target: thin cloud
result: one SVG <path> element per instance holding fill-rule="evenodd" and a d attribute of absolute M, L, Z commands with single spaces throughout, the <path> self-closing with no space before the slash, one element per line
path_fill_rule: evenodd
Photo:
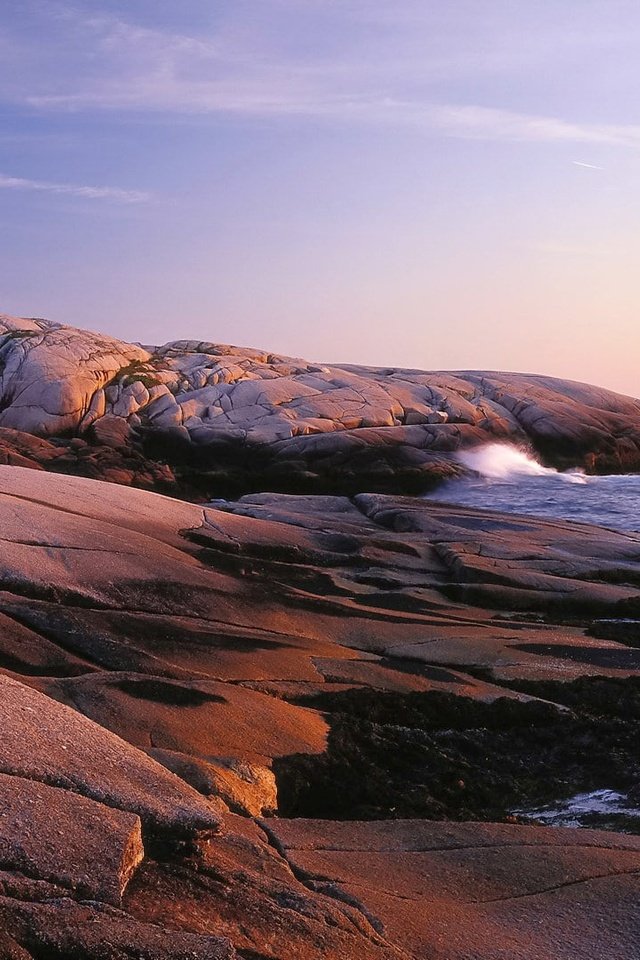
<path fill-rule="evenodd" d="M 412 44 L 368 49 L 366 55 L 347 49 L 329 57 L 326 51 L 304 62 L 292 56 L 290 49 L 282 48 L 267 29 L 258 25 L 246 32 L 233 18 L 222 21 L 210 35 L 200 36 L 143 26 L 104 14 L 88 16 L 71 7 L 55 5 L 53 9 L 66 30 L 58 41 L 67 62 L 87 63 L 78 53 L 89 50 L 92 67 L 89 75 L 56 69 L 54 77 L 30 77 L 15 95 L 19 102 L 41 111 L 150 113 L 174 116 L 235 114 L 263 118 L 296 117 L 354 124 L 380 124 L 419 129 L 432 136 L 512 142 L 598 144 L 636 149 L 640 147 L 640 126 L 631 124 L 595 124 L 468 103 L 439 103 L 426 96 L 419 99 L 404 97 L 399 85 L 415 89 L 427 80 L 458 72 L 460 64 L 430 47 L 429 56 L 419 55 Z M 321 10 L 327 7 L 318 0 L 269 0 L 274 12 Z M 361 15 L 388 15 L 388 4 L 355 1 L 345 7 Z M 421 15 L 424 6 L 417 0 L 403 0 L 403 14 Z M 474 52 L 463 45 L 463 62 L 474 61 Z M 40 38 L 45 53 L 59 48 Z M 511 49 L 505 41 L 501 47 L 499 60 Z M 34 189 L 55 189 L 55 184 Z M 579 166 L 596 166 L 576 161 Z"/>
<path fill-rule="evenodd" d="M 536 142 L 564 142 L 593 143 L 634 147 L 640 147 L 640 125 L 580 124 L 554 117 L 513 112 L 499 109 L 476 106 L 451 106 L 434 109 L 433 119 L 451 133 L 470 138 Z"/>
<path fill-rule="evenodd" d="M 486 106 L 437 104 L 396 99 L 392 97 L 370 98 L 348 93 L 335 95 L 307 83 L 288 88 L 275 76 L 254 83 L 249 79 L 237 81 L 183 81 L 175 77 L 165 77 L 159 82 L 150 78 L 138 78 L 132 83 L 107 84 L 101 89 L 79 93 L 28 97 L 28 104 L 40 109 L 145 111 L 192 114 L 247 114 L 257 116 L 296 116 L 352 122 L 392 124 L 419 128 L 457 138 L 516 142 L 587 143 L 640 148 L 640 125 L 616 125 L 577 123 L 556 117 L 514 112 Z M 573 161 L 576 165 L 597 169 L 603 168 L 579 161 Z"/>
<path fill-rule="evenodd" d="M 537 251 L 544 254 L 555 255 L 562 257 L 601 257 L 608 252 L 604 248 L 590 245 L 549 241 L 539 243 L 532 248 Z"/>
<path fill-rule="evenodd" d="M 29 179 L 11 176 L 0 173 L 0 189 L 44 192 L 75 197 L 83 199 L 113 201 L 123 203 L 141 203 L 148 202 L 151 198 L 150 194 L 140 191 L 132 191 L 114 187 L 67 184 Z"/>

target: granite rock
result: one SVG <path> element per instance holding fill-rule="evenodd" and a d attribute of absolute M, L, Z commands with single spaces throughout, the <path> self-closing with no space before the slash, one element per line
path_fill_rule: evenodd
<path fill-rule="evenodd" d="M 300 756 L 310 765 L 322 762 L 335 740 L 335 718 L 326 707 L 327 696 L 386 698 L 389 705 L 432 703 L 455 714 L 455 703 L 515 718 L 526 733 L 537 716 L 556 732 L 573 712 L 534 687 L 549 681 L 620 683 L 630 691 L 640 675 L 640 653 L 624 636 L 598 637 L 593 621 L 638 618 L 640 610 L 640 547 L 637 536 L 587 526 L 499 514 L 406 497 L 364 494 L 353 497 L 260 494 L 204 506 L 96 481 L 2 464 L 0 471 L 0 813 L 0 841 L 0 923 L 8 956 L 100 958 L 267 958 L 271 960 L 420 960 L 429 955 L 447 960 L 540 959 L 558 943 L 557 957 L 631 960 L 638 947 L 637 911 L 638 841 L 632 837 L 499 823 L 286 821 L 263 813 L 286 813 L 284 766 Z M 135 836 L 139 816 L 145 858 Z M 100 835 L 91 827 L 100 811 Z"/>
<path fill-rule="evenodd" d="M 319 364 L 257 350 L 210 342 L 178 341 L 146 349 L 99 334 L 41 320 L 27 320 L 0 316 L 0 427 L 54 439 L 74 434 L 105 453 L 104 473 L 88 474 L 122 483 L 169 488 L 178 475 L 182 489 L 220 495 L 263 489 L 349 493 L 367 490 L 418 491 L 465 470 L 454 456 L 459 449 L 492 441 L 513 442 L 534 450 L 551 464 L 611 472 L 640 469 L 640 402 L 597 387 L 536 375 L 466 371 L 450 373 L 402 369 Z M 52 468 L 51 457 L 42 446 L 33 452 L 35 461 Z M 74 473 L 72 455 L 66 461 Z M 57 470 L 66 465 L 57 457 Z"/>

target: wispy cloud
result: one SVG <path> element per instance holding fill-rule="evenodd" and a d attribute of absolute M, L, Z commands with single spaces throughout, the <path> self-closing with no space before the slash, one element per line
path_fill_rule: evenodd
<path fill-rule="evenodd" d="M 125 190 L 116 187 L 66 184 L 10 176 L 0 173 L 0 189 L 44 192 L 91 200 L 103 200 L 124 203 L 139 203 L 148 202 L 152 196 L 146 192 Z"/>
<path fill-rule="evenodd" d="M 348 92 L 339 95 L 305 82 L 289 88 L 274 75 L 265 80 L 245 78 L 239 81 L 185 81 L 166 76 L 161 83 L 155 78 L 138 78 L 134 84 L 110 83 L 92 91 L 28 97 L 29 104 L 40 109 L 145 111 L 190 114 L 239 114 L 268 117 L 295 116 L 332 120 L 419 128 L 457 138 L 514 142 L 579 143 L 640 148 L 640 124 L 619 125 L 578 123 L 558 117 L 524 113 L 471 104 L 442 104 L 398 99 L 391 97 L 372 98 Z M 602 169 L 595 165 L 573 160 L 579 166 Z"/>
<path fill-rule="evenodd" d="M 563 257 L 590 257 L 602 259 L 605 258 L 614 259 L 620 255 L 620 251 L 609 246 L 605 245 L 575 243 L 573 242 L 546 241 L 534 245 L 533 249 L 537 252 L 547 255 Z"/>
<path fill-rule="evenodd" d="M 576 123 L 555 117 L 515 112 L 481 106 L 449 106 L 427 109 L 427 115 L 450 133 L 466 137 L 509 141 L 586 143 L 640 147 L 640 125 L 619 125 Z"/>
<path fill-rule="evenodd" d="M 143 26 L 102 12 L 52 3 L 40 7 L 58 32 L 56 41 L 48 43 L 46 30 L 37 34 L 50 70 L 28 75 L 19 88 L 11 83 L 19 63 L 6 68 L 5 89 L 20 102 L 40 111 L 146 113 L 173 115 L 240 115 L 260 117 L 298 116 L 354 124 L 379 124 L 424 130 L 427 134 L 457 138 L 511 142 L 585 144 L 640 148 L 640 125 L 579 122 L 560 116 L 532 113 L 467 102 L 459 89 L 461 103 L 447 103 L 438 85 L 443 76 L 464 76 L 470 65 L 482 71 L 489 60 L 495 69 L 520 63 L 524 52 L 510 31 L 488 46 L 472 44 L 455 16 L 454 44 L 443 51 L 437 28 L 438 18 L 419 0 L 401 0 L 399 22 L 425 19 L 424 30 L 405 30 L 401 38 L 393 42 L 385 32 L 382 47 L 378 32 L 362 34 L 362 46 L 344 41 L 337 19 L 317 49 L 305 45 L 310 27 L 304 16 L 338 16 L 341 10 L 368 19 L 388 16 L 388 4 L 358 0 L 333 5 L 314 0 L 260 0 L 252 17 L 233 15 L 233 4 L 219 6 L 227 12 L 217 25 L 197 36 L 160 26 Z M 538 48 L 548 51 L 549 42 L 565 43 L 566 31 L 557 30 L 537 36 Z M 306 55 L 300 59 L 291 24 L 302 16 Z M 43 56 L 21 56 L 21 62 L 42 61 Z M 54 184 L 31 189 L 56 189 Z M 4 71 L 0 60 L 0 89 Z"/>

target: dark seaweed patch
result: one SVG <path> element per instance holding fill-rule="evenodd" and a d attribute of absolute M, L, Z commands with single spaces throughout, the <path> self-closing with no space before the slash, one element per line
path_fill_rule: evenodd
<path fill-rule="evenodd" d="M 510 811 L 605 787 L 633 793 L 640 783 L 640 681 L 598 679 L 598 684 L 522 684 L 532 693 L 566 703 L 570 710 L 538 701 L 525 702 L 503 698 L 488 704 L 442 692 L 400 694 L 363 690 L 321 695 L 305 702 L 327 711 L 330 727 L 327 753 L 321 756 L 296 755 L 274 761 L 281 816 L 322 818 L 343 820 L 412 818 L 491 821 L 511 819 Z"/>
<path fill-rule="evenodd" d="M 580 646 L 576 645 L 556 643 L 544 644 L 522 643 L 510 645 L 510 649 L 514 649 L 527 653 L 554 657 L 580 663 L 585 663 L 605 669 L 619 669 L 629 671 L 640 669 L 640 650 L 626 649 L 610 647 Z"/>

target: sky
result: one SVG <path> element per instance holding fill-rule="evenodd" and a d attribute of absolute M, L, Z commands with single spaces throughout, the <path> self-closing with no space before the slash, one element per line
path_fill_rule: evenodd
<path fill-rule="evenodd" d="M 635 0 L 233 0 L 1 0 L 0 22 L 0 312 L 55 320 L 150 344 L 188 337 L 253 346 L 316 360 L 438 369 L 512 370 L 570 377 L 640 396 L 640 10 Z"/>

